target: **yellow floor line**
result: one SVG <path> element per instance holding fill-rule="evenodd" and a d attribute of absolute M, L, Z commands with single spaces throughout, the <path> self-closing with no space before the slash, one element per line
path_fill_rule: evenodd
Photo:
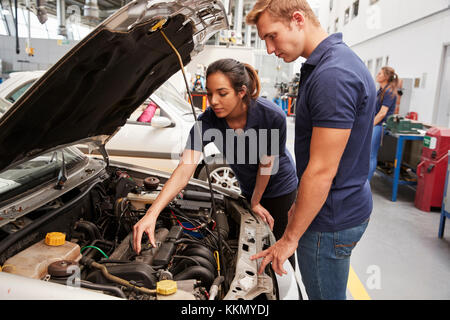
<path fill-rule="evenodd" d="M 355 300 L 371 300 L 371 298 L 352 267 L 350 265 L 350 269 L 347 287 L 354 299 Z"/>

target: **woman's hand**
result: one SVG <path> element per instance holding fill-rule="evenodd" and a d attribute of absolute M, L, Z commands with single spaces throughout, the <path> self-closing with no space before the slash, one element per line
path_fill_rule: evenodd
<path fill-rule="evenodd" d="M 187 149 L 183 153 L 180 162 L 177 167 L 163 187 L 160 193 L 149 209 L 144 217 L 137 223 L 133 226 L 133 247 L 136 253 L 139 254 L 141 249 L 141 244 L 142 236 L 144 232 L 148 235 L 150 243 L 154 247 L 156 247 L 155 238 L 154 234 L 155 230 L 156 221 L 161 211 L 166 207 L 169 202 L 173 200 L 178 193 L 187 185 L 190 178 L 194 173 L 198 163 L 202 154 L 201 152 Z"/>
<path fill-rule="evenodd" d="M 270 214 L 261 204 L 257 203 L 258 204 L 252 204 L 251 206 L 254 213 L 261 217 L 262 220 L 268 224 L 271 230 L 273 230 L 274 223 L 274 219 L 273 218 Z"/>
<path fill-rule="evenodd" d="M 152 214 L 149 210 L 144 217 L 140 221 L 134 225 L 133 230 L 133 247 L 136 253 L 139 254 L 141 250 L 141 244 L 142 236 L 144 232 L 148 235 L 150 243 L 154 247 L 156 247 L 155 239 L 154 234 L 157 215 Z"/>

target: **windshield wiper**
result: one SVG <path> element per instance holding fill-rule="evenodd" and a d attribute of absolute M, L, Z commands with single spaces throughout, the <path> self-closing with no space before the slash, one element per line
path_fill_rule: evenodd
<path fill-rule="evenodd" d="M 64 155 L 64 151 L 61 151 L 62 157 L 62 162 L 58 176 L 57 182 L 55 188 L 55 189 L 60 190 L 62 190 L 67 180 L 67 172 L 65 159 Z M 51 161 L 52 163 L 53 159 L 57 153 L 55 152 L 52 157 Z"/>
<path fill-rule="evenodd" d="M 57 151 L 53 152 L 52 156 L 48 163 L 49 164 L 50 164 L 55 161 L 57 160 L 57 152 L 55 152 Z"/>

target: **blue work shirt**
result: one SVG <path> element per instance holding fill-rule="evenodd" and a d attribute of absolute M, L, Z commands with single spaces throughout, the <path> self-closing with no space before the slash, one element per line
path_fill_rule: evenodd
<path fill-rule="evenodd" d="M 376 88 L 373 78 L 364 64 L 360 59 L 342 40 L 342 34 L 338 33 L 328 37 L 317 47 L 302 66 L 299 93 L 297 101 L 295 137 L 295 149 L 297 173 L 300 180 L 308 165 L 313 127 L 341 129 L 351 129 L 351 133 L 327 198 L 325 203 L 310 226 L 310 230 L 321 232 L 336 232 L 357 226 L 369 218 L 373 207 L 371 190 L 367 178 L 369 170 L 369 164 L 376 98 Z"/>
<path fill-rule="evenodd" d="M 388 111 L 385 117 L 378 125 L 382 125 L 385 121 L 386 122 L 389 117 L 390 116 L 394 114 L 396 106 L 397 99 L 397 95 L 393 92 L 391 88 L 385 88 L 385 91 L 383 95 L 383 92 L 384 88 L 380 88 L 377 94 L 376 113 L 377 115 L 380 111 L 382 106 L 388 107 Z"/>
<path fill-rule="evenodd" d="M 198 117 L 198 121 L 192 128 L 186 145 L 186 149 L 201 151 L 201 140 L 204 146 L 213 142 L 225 158 L 228 164 L 234 172 L 239 183 L 243 196 L 250 200 L 254 190 L 261 157 L 265 155 L 274 156 L 274 164 L 269 181 L 262 198 L 274 198 L 283 196 L 297 189 L 298 182 L 293 159 L 286 147 L 286 115 L 277 105 L 263 98 L 251 100 L 248 110 L 246 126 L 242 131 L 231 129 L 225 119 L 217 117 L 210 107 Z M 202 138 L 198 136 L 199 131 L 197 127 L 201 128 Z"/>

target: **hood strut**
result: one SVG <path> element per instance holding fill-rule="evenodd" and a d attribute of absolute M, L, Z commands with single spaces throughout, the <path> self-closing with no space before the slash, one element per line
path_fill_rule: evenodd
<path fill-rule="evenodd" d="M 106 148 L 105 144 L 103 144 L 105 143 L 101 144 L 98 148 L 99 151 L 103 157 L 103 158 L 109 168 L 110 163 L 110 159 L 107 151 Z"/>

